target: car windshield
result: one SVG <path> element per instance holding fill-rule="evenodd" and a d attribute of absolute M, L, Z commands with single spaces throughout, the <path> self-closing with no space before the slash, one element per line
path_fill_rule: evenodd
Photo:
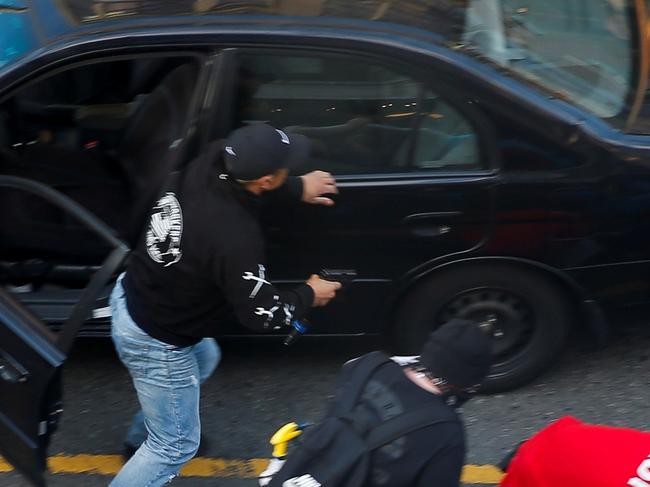
<path fill-rule="evenodd" d="M 477 0 L 469 3 L 463 41 L 503 67 L 523 75 L 552 90 L 561 92 L 565 97 L 602 118 L 614 117 L 624 109 L 633 84 L 634 63 L 630 11 L 627 0 Z"/>

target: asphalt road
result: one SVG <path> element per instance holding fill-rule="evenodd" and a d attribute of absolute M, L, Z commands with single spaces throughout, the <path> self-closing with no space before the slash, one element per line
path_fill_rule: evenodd
<path fill-rule="evenodd" d="M 464 415 L 468 430 L 469 451 L 467 464 L 491 464 L 499 461 L 512 446 L 558 417 L 569 414 L 591 422 L 647 429 L 650 422 L 650 319 L 635 318 L 635 326 L 617 338 L 605 349 L 593 349 L 578 337 L 552 370 L 530 385 L 510 393 L 476 398 L 465 407 Z M 224 358 L 214 377 L 205 385 L 202 402 L 203 429 L 211 441 L 205 453 L 207 457 L 233 459 L 267 458 L 270 453 L 267 440 L 277 427 L 290 420 L 318 420 L 331 396 L 337 371 L 342 363 L 376 347 L 372 341 L 304 340 L 288 350 L 275 342 L 262 341 L 222 343 Z M 128 375 L 115 356 L 109 340 L 78 340 L 65 375 L 65 412 L 61 426 L 51 445 L 50 455 L 114 455 L 121 453 L 121 444 L 130 416 L 136 409 L 137 403 Z M 107 486 L 110 476 L 80 473 L 49 475 L 50 487 Z M 171 485 L 240 487 L 257 485 L 253 479 L 204 477 L 179 478 Z M 14 472 L 0 474 L 0 487 L 25 487 L 29 485 Z"/>

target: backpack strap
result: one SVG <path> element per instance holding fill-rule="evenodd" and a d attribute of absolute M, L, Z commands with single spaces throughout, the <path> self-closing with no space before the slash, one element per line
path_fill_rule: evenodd
<path fill-rule="evenodd" d="M 376 351 L 367 354 L 358 359 L 358 363 L 349 364 L 351 368 L 345 382 L 343 391 L 335 409 L 335 415 L 340 416 L 347 416 L 352 412 L 362 393 L 368 380 L 378 368 L 387 363 L 391 362 L 390 358 L 381 352 Z"/>
<path fill-rule="evenodd" d="M 370 451 L 374 450 L 394 441 L 401 437 L 418 430 L 435 424 L 460 422 L 456 413 L 452 408 L 445 405 L 445 407 L 428 407 L 405 413 L 388 420 L 380 424 L 371 430 L 366 439 L 367 448 Z"/>

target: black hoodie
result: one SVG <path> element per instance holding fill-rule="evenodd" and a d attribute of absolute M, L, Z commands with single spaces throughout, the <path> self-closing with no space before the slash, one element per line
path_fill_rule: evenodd
<path fill-rule="evenodd" d="M 258 331 L 275 329 L 303 316 L 312 305 L 314 297 L 312 288 L 304 283 L 289 291 L 279 291 L 269 282 L 265 259 L 265 249 L 262 231 L 258 219 L 259 198 L 219 172 L 215 163 L 222 146 L 216 144 L 182 170 L 171 175 L 151 213 L 147 230 L 131 256 L 123 282 L 129 312 L 134 321 L 152 337 L 176 346 L 188 346 L 197 343 L 201 338 L 217 335 L 219 322 L 235 315 L 241 324 Z M 298 177 L 289 183 L 289 189 L 298 194 L 302 191 Z"/>

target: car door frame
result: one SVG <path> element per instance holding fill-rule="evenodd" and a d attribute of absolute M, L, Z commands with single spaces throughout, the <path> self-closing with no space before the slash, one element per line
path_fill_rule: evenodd
<path fill-rule="evenodd" d="M 76 202 L 48 186 L 28 179 L 0 175 L 0 187 L 27 191 L 58 207 L 89 228 L 111 247 L 111 252 L 94 274 L 58 333 L 52 332 L 37 315 L 5 290 L 0 287 L 0 335 L 13 345 L 12 351 L 5 351 L 0 343 L 0 383 L 12 383 L 12 394 L 0 394 L 0 438 L 0 453 L 35 485 L 44 486 L 49 437 L 56 430 L 61 412 L 61 371 L 80 329 L 91 314 L 97 298 L 121 269 L 130 251 L 129 245 L 117 238 L 114 231 Z M 63 69 L 79 63 L 120 58 L 132 58 L 148 54 L 181 56 L 189 54 L 201 62 L 201 72 L 193 98 L 194 107 L 187 118 L 184 130 L 186 138 L 182 143 L 176 165 L 182 166 L 188 156 L 186 149 L 197 130 L 196 125 L 205 117 L 206 97 L 208 86 L 220 64 L 215 62 L 215 57 L 203 49 L 172 49 L 158 46 L 134 45 L 106 55 L 92 43 L 93 48 L 83 52 L 84 42 L 53 53 L 47 52 L 38 57 L 15 66 L 13 76 L 8 77 L 0 98 L 4 100 L 28 84 Z M 21 425 L 11 419 L 10 407 L 3 407 L 3 398 L 10 398 L 15 405 L 26 393 L 39 406 L 37 414 L 28 415 L 21 411 Z M 23 449 L 16 447 L 22 441 Z M 33 390 L 28 388 L 35 383 Z"/>

